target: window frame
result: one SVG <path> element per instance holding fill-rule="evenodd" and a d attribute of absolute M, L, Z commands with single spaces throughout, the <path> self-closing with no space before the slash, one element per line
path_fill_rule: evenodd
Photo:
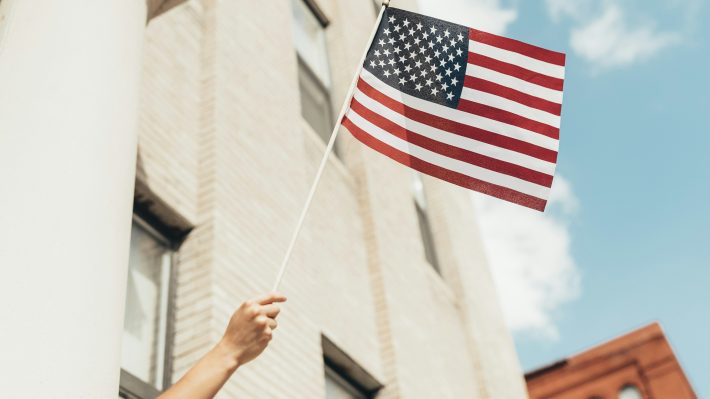
<path fill-rule="evenodd" d="M 313 81 L 319 90 L 323 93 L 325 98 L 327 118 L 330 126 L 333 127 L 335 116 L 333 112 L 332 99 L 332 94 L 331 90 L 317 75 L 299 53 L 296 51 L 297 60 L 299 71 L 299 99 L 301 107 L 301 116 L 312 130 L 322 139 L 325 144 L 330 138 L 323 135 L 306 118 L 303 113 L 303 103 L 302 98 L 303 94 L 300 86 L 301 74 L 302 72 L 309 76 L 307 77 Z M 322 132 L 326 134 L 328 132 Z"/>
<path fill-rule="evenodd" d="M 324 29 L 328 27 L 331 22 L 327 16 L 323 11 L 318 4 L 316 0 L 299 0 L 304 2 L 308 8 L 309 8 L 316 18 L 320 23 Z"/>
<path fill-rule="evenodd" d="M 338 384 L 342 388 L 354 397 L 359 398 L 371 399 L 374 396 L 365 390 L 358 384 L 354 383 L 329 365 L 329 363 L 326 359 L 324 366 L 325 374 L 325 378 L 330 378 Z"/>
<path fill-rule="evenodd" d="M 311 128 L 324 143 L 328 143 L 330 130 L 335 125 L 335 117 L 332 99 L 332 72 L 327 42 L 327 37 L 324 44 L 325 48 L 328 78 L 328 82 L 325 82 L 313 69 L 299 52 L 297 47 L 295 47 L 295 52 L 297 59 L 299 90 L 299 97 L 301 108 L 301 116 Z M 323 132 L 319 131 L 319 127 L 312 125 L 303 113 L 303 90 L 301 90 L 301 73 L 306 75 L 309 80 L 315 82 L 316 87 L 324 96 L 326 105 L 324 110 L 326 113 L 329 129 Z M 297 2 L 302 2 L 315 18 L 320 25 L 325 38 L 327 29 L 331 22 L 318 4 L 316 0 L 294 0 Z M 334 152 L 338 156 L 337 145 Z"/>
<path fill-rule="evenodd" d="M 381 383 L 349 355 L 339 347 L 329 338 L 325 334 L 321 334 L 321 344 L 323 359 L 324 375 L 323 373 L 324 383 L 326 376 L 331 376 L 342 387 L 356 394 L 369 399 L 375 398 L 384 385 Z"/>
<path fill-rule="evenodd" d="M 295 52 L 298 58 L 299 63 L 306 67 L 311 77 L 315 79 L 326 92 L 330 95 L 331 85 L 327 84 L 332 82 L 330 59 L 328 48 L 326 31 L 330 23 L 330 21 L 315 0 L 293 0 L 297 2 L 301 2 L 306 5 L 306 6 L 320 25 L 323 32 L 325 41 L 324 42 L 327 66 L 328 78 L 328 82 L 324 82 L 301 55 L 298 50 L 298 47 L 294 46 Z"/>
<path fill-rule="evenodd" d="M 172 379 L 174 344 L 173 338 L 175 330 L 175 295 L 177 279 L 177 253 L 181 240 L 172 240 L 165 234 L 160 231 L 165 229 L 158 221 L 154 225 L 147 220 L 156 220 L 154 215 L 145 215 L 141 209 L 134 206 L 134 211 L 131 222 L 136 224 L 154 239 L 168 250 L 169 264 L 170 269 L 168 274 L 166 307 L 163 357 L 163 371 L 159 389 L 137 377 L 120 366 L 119 396 L 129 399 L 152 399 L 156 397 L 165 389 L 171 385 Z"/>
<path fill-rule="evenodd" d="M 160 394 L 160 391 L 156 388 L 140 379 L 122 368 L 121 367 L 120 372 L 119 397 L 127 399 L 152 399 L 156 397 Z"/>
<path fill-rule="evenodd" d="M 414 205 L 420 233 L 420 237 L 424 251 L 425 259 L 436 272 L 441 276 L 441 265 L 436 248 L 435 237 L 431 225 L 429 214 L 428 203 L 422 175 L 420 172 L 413 171 L 412 185 L 413 183 L 412 192 Z"/>
<path fill-rule="evenodd" d="M 414 202 L 417 215 L 421 239 L 424 250 L 425 259 L 438 274 L 441 274 L 441 269 L 436 248 L 433 231 L 432 230 L 427 209 L 423 209 L 419 203 L 415 200 Z"/>

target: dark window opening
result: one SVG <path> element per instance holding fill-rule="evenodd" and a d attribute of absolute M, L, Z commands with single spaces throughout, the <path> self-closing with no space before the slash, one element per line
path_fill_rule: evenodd
<path fill-rule="evenodd" d="M 370 399 L 375 397 L 377 393 L 383 386 L 368 372 L 355 361 L 346 353 L 334 344 L 329 338 L 322 336 L 322 345 L 324 361 L 325 399 Z"/>
<path fill-rule="evenodd" d="M 433 235 L 426 210 L 421 208 L 420 205 L 415 202 L 415 204 L 422 241 L 427 262 L 440 274 L 440 268 L 435 248 Z"/>

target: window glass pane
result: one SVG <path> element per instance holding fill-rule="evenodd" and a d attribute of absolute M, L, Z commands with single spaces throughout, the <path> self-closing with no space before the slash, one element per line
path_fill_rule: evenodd
<path fill-rule="evenodd" d="M 427 209 L 426 201 L 423 184 L 422 178 L 420 173 L 416 171 L 412 171 L 412 188 L 414 197 L 416 202 L 423 211 Z"/>
<path fill-rule="evenodd" d="M 327 368 L 325 377 L 326 399 L 367 399 L 367 396 L 334 372 L 331 369 Z"/>
<path fill-rule="evenodd" d="M 330 99 L 327 90 L 321 85 L 317 81 L 307 67 L 299 64 L 299 83 L 301 99 L 301 109 L 303 117 L 326 143 L 329 139 L 333 126 Z"/>
<path fill-rule="evenodd" d="M 621 389 L 619 393 L 619 399 L 642 399 L 642 396 L 640 392 L 635 386 L 631 385 L 628 385 Z"/>
<path fill-rule="evenodd" d="M 167 314 L 167 299 L 170 268 L 170 253 L 167 247 L 155 238 L 151 234 L 134 222 L 132 227 L 123 337 L 122 348 L 122 368 L 147 383 L 159 389 L 162 388 L 162 384 Z"/>
<path fill-rule="evenodd" d="M 326 41 L 324 29 L 320 22 L 304 2 L 303 0 L 292 0 L 294 36 L 296 50 L 300 56 L 317 77 L 326 87 L 330 87 L 330 79 L 326 45 Z"/>
<path fill-rule="evenodd" d="M 425 252 L 425 256 L 428 262 L 437 272 L 440 272 L 434 241 L 434 237 L 430 225 L 426 198 L 422 178 L 420 172 L 413 172 L 412 187 L 416 211 L 422 240 Z"/>
<path fill-rule="evenodd" d="M 350 399 L 354 397 L 340 385 L 331 378 L 326 375 L 326 399 Z"/>
<path fill-rule="evenodd" d="M 424 248 L 426 260 L 436 271 L 440 273 L 440 270 L 436 253 L 431 227 L 429 222 L 428 215 L 425 210 L 421 208 L 418 204 L 415 204 L 421 236 Z"/>

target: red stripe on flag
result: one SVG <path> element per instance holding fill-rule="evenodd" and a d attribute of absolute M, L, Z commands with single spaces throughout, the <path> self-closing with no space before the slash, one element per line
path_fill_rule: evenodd
<path fill-rule="evenodd" d="M 563 79 L 552 77 L 512 64 L 505 62 L 480 54 L 469 52 L 468 57 L 468 63 L 499 72 L 511 76 L 518 78 L 527 82 L 531 83 L 554 90 L 562 91 L 564 82 Z"/>
<path fill-rule="evenodd" d="M 544 111 L 557 116 L 561 116 L 561 104 L 553 102 L 525 93 L 516 90 L 505 86 L 482 79 L 473 77 L 467 75 L 464 81 L 464 85 L 469 88 L 496 95 L 521 104 Z"/>
<path fill-rule="evenodd" d="M 514 113 L 490 106 L 474 102 L 461 98 L 457 109 L 470 113 L 511 125 L 515 126 L 555 139 L 559 139 L 559 129 L 555 127 L 530 119 Z"/>
<path fill-rule="evenodd" d="M 490 170 L 511 176 L 536 184 L 547 187 L 551 187 L 553 176 L 523 167 L 519 165 L 489 157 L 435 140 L 406 129 L 386 118 L 369 109 L 353 98 L 350 108 L 360 116 L 394 136 L 418 146 L 445 156 Z"/>
<path fill-rule="evenodd" d="M 535 46 L 512 39 L 503 37 L 480 31 L 470 28 L 469 33 L 469 38 L 475 41 L 511 51 L 542 61 L 561 66 L 565 66 L 565 54 L 549 50 Z"/>
<path fill-rule="evenodd" d="M 524 154 L 552 163 L 556 163 L 557 159 L 557 152 L 526 142 L 443 118 L 409 107 L 381 93 L 362 79 L 359 79 L 357 88 L 369 97 L 375 100 L 394 111 L 410 119 L 447 132 Z"/>
<path fill-rule="evenodd" d="M 525 194 L 519 192 L 508 188 L 493 184 L 456 172 L 437 166 L 400 151 L 376 139 L 359 128 L 346 117 L 343 120 L 342 125 L 349 130 L 352 135 L 364 144 L 376 151 L 381 153 L 398 162 L 428 175 L 442 179 L 465 188 L 473 190 L 498 198 L 524 206 L 540 211 L 544 211 L 546 203 L 545 200 Z"/>

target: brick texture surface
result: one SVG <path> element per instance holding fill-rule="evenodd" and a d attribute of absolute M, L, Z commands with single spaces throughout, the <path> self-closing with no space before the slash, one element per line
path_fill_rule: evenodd
<path fill-rule="evenodd" d="M 561 399 L 588 398 L 594 397 L 609 398 L 618 397 L 622 388 L 631 385 L 637 389 L 642 398 L 696 399 L 697 397 L 678 360 L 660 324 L 653 323 L 537 370 L 531 372 L 526 376 L 530 398 Z"/>

